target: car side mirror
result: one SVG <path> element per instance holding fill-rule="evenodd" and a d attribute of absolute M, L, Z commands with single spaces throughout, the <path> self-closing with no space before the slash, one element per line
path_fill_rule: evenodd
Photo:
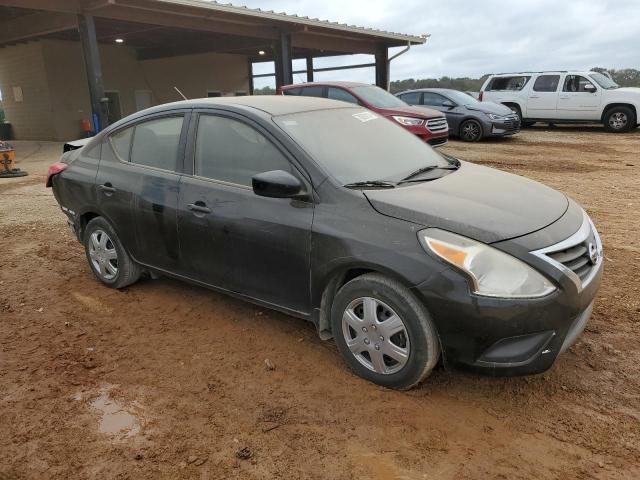
<path fill-rule="evenodd" d="M 252 184 L 254 193 L 259 196 L 274 198 L 296 198 L 304 195 L 303 186 L 302 182 L 297 178 L 288 172 L 281 170 L 275 170 L 257 174 L 252 177 Z"/>
<path fill-rule="evenodd" d="M 586 84 L 583 87 L 586 92 L 592 93 L 596 92 L 597 89 L 596 88 L 593 84 L 588 84 L 590 83 Z"/>
<path fill-rule="evenodd" d="M 445 107 L 452 109 L 453 108 L 456 106 L 452 101 L 447 101 L 449 100 L 442 102 L 442 106 Z"/>

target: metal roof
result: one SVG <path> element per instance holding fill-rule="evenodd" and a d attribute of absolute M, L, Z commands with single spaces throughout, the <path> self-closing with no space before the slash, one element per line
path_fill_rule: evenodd
<path fill-rule="evenodd" d="M 279 13 L 272 10 L 263 10 L 259 8 L 250 8 L 246 6 L 237 6 L 230 3 L 224 4 L 213 0 L 209 1 L 203 0 L 155 0 L 161 3 L 186 6 L 233 14 L 237 14 L 255 18 L 259 18 L 315 27 L 326 28 L 351 33 L 405 42 L 415 44 L 424 44 L 429 36 L 429 34 L 417 35 L 412 35 L 393 32 L 336 22 L 281 12 Z"/>

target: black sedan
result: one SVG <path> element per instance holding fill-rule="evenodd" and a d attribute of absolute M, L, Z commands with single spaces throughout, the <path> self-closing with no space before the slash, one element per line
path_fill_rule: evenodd
<path fill-rule="evenodd" d="M 456 136 L 465 141 L 477 141 L 489 137 L 503 137 L 513 135 L 520 131 L 520 117 L 506 106 L 491 102 L 480 102 L 469 94 L 455 90 L 439 88 L 427 88 L 408 91 L 397 94 L 399 98 L 411 105 L 438 110 L 445 114 L 449 127 L 450 136 Z"/>
<path fill-rule="evenodd" d="M 135 283 L 145 272 L 170 276 L 224 292 L 314 322 L 322 339 L 334 338 L 347 363 L 358 375 L 391 388 L 409 388 L 424 379 L 440 360 L 500 376 L 544 372 L 575 340 L 587 323 L 602 275 L 602 247 L 597 233 L 587 214 L 565 195 L 525 178 L 460 161 L 436 151 L 399 126 L 367 110 L 332 100 L 283 96 L 193 100 L 160 106 L 140 112 L 112 125 L 80 148 L 66 153 L 51 169 L 47 179 L 75 235 L 84 244 L 87 260 L 96 277 L 106 286 L 120 288 Z"/>

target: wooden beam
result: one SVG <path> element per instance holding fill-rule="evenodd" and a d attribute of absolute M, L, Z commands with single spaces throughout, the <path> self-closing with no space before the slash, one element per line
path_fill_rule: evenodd
<path fill-rule="evenodd" d="M 8 44 L 62 31 L 77 29 L 77 17 L 71 14 L 63 13 L 48 13 L 35 13 L 22 16 L 9 20 L 2 21 L 0 24 L 0 44 Z"/>

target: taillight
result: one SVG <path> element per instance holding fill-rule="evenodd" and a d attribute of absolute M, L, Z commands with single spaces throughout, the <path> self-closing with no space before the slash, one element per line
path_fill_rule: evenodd
<path fill-rule="evenodd" d="M 68 167 L 68 164 L 60 162 L 57 162 L 50 166 L 47 173 L 46 184 L 47 189 L 52 186 L 52 178 L 63 171 Z"/>
<path fill-rule="evenodd" d="M 485 92 L 481 91 L 479 93 L 479 101 L 483 101 L 483 93 Z"/>

